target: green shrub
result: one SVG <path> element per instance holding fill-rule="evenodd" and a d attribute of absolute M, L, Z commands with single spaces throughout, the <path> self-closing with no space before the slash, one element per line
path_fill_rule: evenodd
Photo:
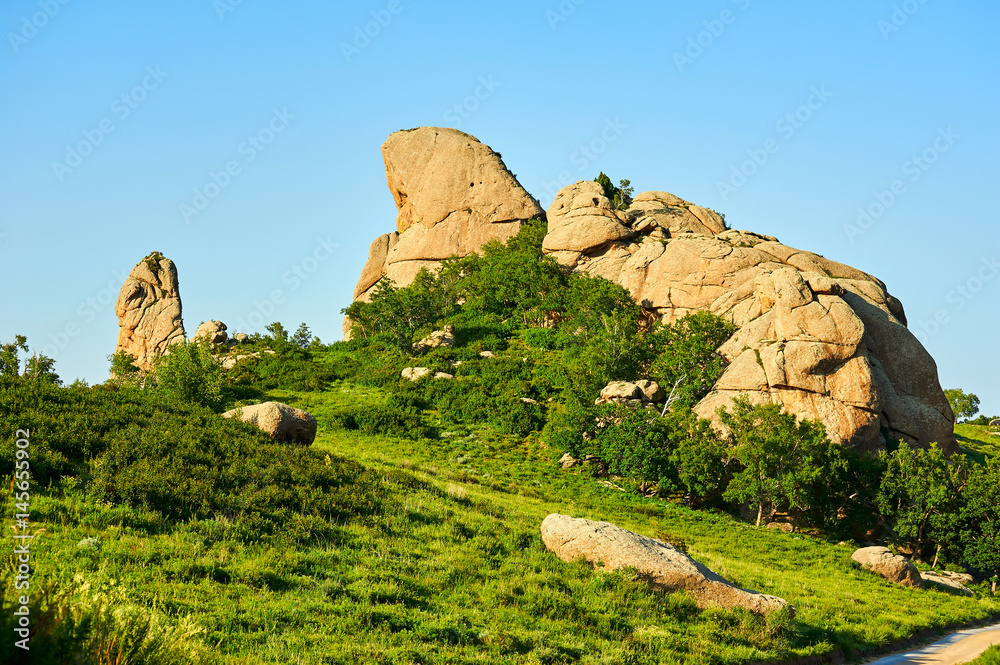
<path fill-rule="evenodd" d="M 823 473 L 825 454 L 831 444 L 827 441 L 823 424 L 806 420 L 799 422 L 793 414 L 783 413 L 781 404 L 752 405 L 746 397 L 740 396 L 734 401 L 731 412 L 724 409 L 719 411 L 721 421 L 728 431 L 728 454 L 740 463 L 741 470 L 733 474 L 724 495 L 727 500 L 747 502 L 757 509 L 757 527 L 766 515 L 779 508 L 806 509 L 810 495 L 809 489 Z"/>
<path fill-rule="evenodd" d="M 169 618 L 161 612 L 130 604 L 123 593 L 112 588 L 93 589 L 77 575 L 78 588 L 70 590 L 51 581 L 34 581 L 30 611 L 32 631 L 27 652 L 15 645 L 18 616 L 14 615 L 16 600 L 23 592 L 14 589 L 13 576 L 5 575 L 0 581 L 0 629 L 6 637 L 0 644 L 0 662 L 11 663 L 29 662 L 35 665 L 129 663 L 137 665 L 195 665 L 219 662 L 216 653 L 201 641 L 202 629 L 188 618 Z"/>
<path fill-rule="evenodd" d="M 710 312 L 695 312 L 679 319 L 671 325 L 660 328 L 652 335 L 651 343 L 657 354 L 650 368 L 650 376 L 669 392 L 676 385 L 675 394 L 679 402 L 692 407 L 710 391 L 725 370 L 727 363 L 716 351 L 737 329 L 733 324 Z"/>
<path fill-rule="evenodd" d="M 204 406 L 218 411 L 223 404 L 223 371 L 221 365 L 213 356 L 213 349 L 207 340 L 202 339 L 194 342 L 183 341 L 170 347 L 169 351 L 157 359 L 154 364 L 157 389 L 170 399 Z"/>
<path fill-rule="evenodd" d="M 966 484 L 968 463 L 964 455 L 952 455 L 950 460 L 936 443 L 928 450 L 912 448 L 902 441 L 896 451 L 881 454 L 886 469 L 881 481 L 877 501 L 882 515 L 893 522 L 897 535 L 910 543 L 917 553 L 922 553 L 927 546 L 936 545 L 938 550 L 957 550 L 961 544 L 959 516 L 964 504 L 963 488 Z"/>
<path fill-rule="evenodd" d="M 333 423 L 335 427 L 362 432 L 366 434 L 390 436 L 411 439 L 431 438 L 435 435 L 432 429 L 424 425 L 420 415 L 411 411 L 387 405 L 369 405 L 365 404 L 339 410 L 333 414 Z M 394 399 L 395 403 L 407 402 L 411 404 L 423 402 L 419 398 L 411 397 L 407 399 Z"/>

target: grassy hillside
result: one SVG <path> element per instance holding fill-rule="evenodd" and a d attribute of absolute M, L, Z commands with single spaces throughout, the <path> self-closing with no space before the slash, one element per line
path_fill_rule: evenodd
<path fill-rule="evenodd" d="M 278 323 L 234 349 L 203 343 L 174 347 L 148 375 L 137 372 L 123 353 L 112 358 L 115 379 L 98 386 L 59 387 L 51 359 L 17 359 L 27 340 L 0 345 L 0 473 L 5 473 L 4 519 L 27 513 L 31 542 L 31 664 L 77 663 L 741 663 L 877 650 L 915 632 L 1000 615 L 1000 601 L 983 582 L 970 598 L 898 587 L 853 565 L 849 556 L 861 542 L 891 540 L 928 561 L 976 566 L 1000 576 L 1000 466 L 982 434 L 965 434 L 974 462 L 900 445 L 876 460 L 829 443 L 820 424 L 797 420 L 774 406 L 735 405 L 723 436 L 690 411 L 725 370 L 716 348 L 733 333 L 731 324 L 707 312 L 694 313 L 668 326 L 658 325 L 619 285 L 563 270 L 540 250 L 545 224 L 533 223 L 505 245 L 489 244 L 481 255 L 446 261 L 439 274 L 422 273 L 405 289 L 381 281 L 370 302 L 351 305 L 355 339 L 324 346 L 302 326 L 292 336 Z M 538 526 L 552 512 L 606 521 L 675 544 L 737 585 L 788 599 L 797 612 L 756 616 L 742 610 L 699 609 L 685 593 L 655 594 L 631 574 L 564 563 L 542 546 Z M 308 410 L 319 420 L 318 436 L 310 447 L 283 445 L 221 410 L 274 399 Z M 594 403 L 607 382 L 642 378 L 678 389 L 671 410 L 645 407 Z M 11 529 L 3 529 L 5 565 L 0 573 L 0 632 L 13 633 L 20 590 Z M 792 534 L 755 527 L 738 516 L 749 509 L 762 524 L 775 515 L 798 525 Z M 451 378 L 405 381 L 400 371 L 418 366 Z M 593 460 L 565 472 L 556 461 L 564 452 Z M 25 653 L 0 640 L 0 662 L 16 662 Z M 433 330 L 447 345 L 416 344 Z M 243 358 L 223 371 L 219 355 Z"/>
<path fill-rule="evenodd" d="M 1000 613 L 1000 601 L 983 593 L 973 599 L 897 587 L 851 565 L 852 546 L 753 528 L 721 513 L 695 511 L 604 486 L 589 475 L 565 472 L 552 462 L 556 453 L 532 437 L 504 436 L 481 426 L 443 432 L 435 440 L 372 436 L 338 427 L 344 408 L 380 407 L 388 397 L 380 390 L 339 381 L 323 391 L 270 390 L 266 396 L 311 410 L 320 420 L 320 433 L 309 455 L 294 463 L 337 470 L 325 505 L 319 496 L 258 499 L 249 515 L 220 502 L 217 506 L 156 504 L 157 491 L 169 493 L 175 503 L 187 490 L 163 488 L 150 478 L 112 499 L 130 476 L 123 469 L 103 495 L 83 488 L 103 473 L 94 464 L 35 488 L 33 505 L 35 586 L 52 590 L 50 621 L 87 626 L 87 618 L 105 617 L 78 648 L 112 649 L 118 632 L 152 624 L 137 641 L 155 655 L 133 662 L 312 663 L 585 662 L 596 663 L 733 663 L 875 648 L 920 630 Z M 227 439 L 234 449 L 222 445 L 213 464 L 231 465 L 248 452 L 236 443 L 252 443 L 272 456 L 281 453 L 252 430 L 194 407 L 177 408 L 171 416 L 133 392 L 54 388 L 18 402 L 16 393 L 6 392 L 3 405 L 22 409 L 18 417 L 5 417 L 3 436 L 16 420 L 32 425 L 33 446 L 58 474 L 55 459 L 70 426 L 73 440 L 91 443 L 93 453 L 119 450 L 112 442 L 152 445 L 159 433 L 181 435 L 177 449 L 163 454 L 180 463 L 188 441 L 206 442 L 204 435 Z M 537 528 L 551 511 L 606 521 L 685 546 L 690 554 L 739 585 L 786 598 L 797 607 L 797 616 L 761 619 L 743 611 L 698 610 L 685 594 L 654 594 L 628 576 L 561 562 L 543 547 Z M 252 476 L 247 499 L 270 495 L 264 476 Z M 315 476 L 307 483 L 290 478 L 287 487 L 315 487 Z M 136 432 L 129 421 L 147 419 L 145 433 Z M 4 515 L 16 511 L 8 495 Z M 43 662 L 40 638 L 35 662 Z M 8 576 L 5 607 L 11 598 Z"/>
<path fill-rule="evenodd" d="M 976 460 L 981 461 L 986 457 L 1000 455 L 1000 429 L 977 425 L 956 424 L 955 429 L 955 434 L 960 445 L 966 453 Z"/>

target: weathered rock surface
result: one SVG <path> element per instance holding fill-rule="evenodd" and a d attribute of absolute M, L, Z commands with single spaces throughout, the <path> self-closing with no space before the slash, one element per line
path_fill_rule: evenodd
<path fill-rule="evenodd" d="M 543 248 L 566 267 L 607 278 L 625 287 L 651 313 L 667 323 L 698 310 L 710 311 L 734 322 L 739 331 L 719 349 L 729 366 L 712 391 L 694 410 L 722 428 L 716 412 L 742 394 L 755 404 L 778 403 L 795 416 L 821 420 L 831 439 L 854 449 L 872 452 L 885 449 L 883 433 L 923 447 L 937 441 L 948 454 L 959 448 L 952 432 L 952 414 L 939 382 L 934 361 L 907 327 L 902 305 L 888 293 L 883 282 L 854 268 L 780 244 L 775 238 L 742 231 L 726 230 L 720 216 L 662 191 L 638 194 L 624 215 L 631 235 L 613 239 L 614 233 L 568 233 L 567 228 L 585 228 L 583 220 L 603 219 L 606 228 L 621 217 L 589 182 L 564 187 L 548 211 L 550 224 Z M 565 240 L 568 236 L 592 238 L 573 244 Z"/>
<path fill-rule="evenodd" d="M 307 412 L 279 402 L 267 402 L 238 408 L 222 413 L 223 418 L 238 418 L 244 422 L 254 425 L 266 433 L 275 441 L 305 445 L 311 445 L 315 438 L 317 430 L 317 420 Z"/>
<path fill-rule="evenodd" d="M 173 263 L 158 252 L 153 252 L 134 267 L 123 285 L 115 306 L 120 328 L 115 352 L 123 351 L 135 357 L 135 365 L 145 371 L 150 370 L 153 362 L 165 352 L 170 345 L 183 342 L 185 335 L 182 319 L 182 307 L 179 291 L 177 270 Z"/>
<path fill-rule="evenodd" d="M 865 568 L 874 572 L 894 583 L 910 587 L 923 589 L 925 584 L 917 568 L 907 558 L 892 553 L 888 548 L 879 546 L 860 548 L 852 554 L 852 559 L 860 564 Z"/>
<path fill-rule="evenodd" d="M 966 596 L 975 596 L 974 592 L 964 585 L 974 581 L 970 575 L 957 575 L 946 573 L 942 573 L 931 571 L 924 571 L 919 574 L 926 584 L 932 584 L 942 588 L 944 590 L 953 593 Z"/>
<path fill-rule="evenodd" d="M 398 287 L 410 283 L 421 268 L 436 268 L 440 261 L 453 255 L 464 256 L 479 250 L 489 240 L 505 241 L 519 231 L 523 222 L 544 215 L 542 208 L 509 171 L 498 154 L 472 136 L 454 129 L 423 127 L 392 134 L 382 146 L 388 186 L 398 209 L 396 232 L 378 237 L 369 248 L 369 257 L 355 291 L 354 298 L 364 300 L 383 274 L 389 276 Z"/>
<path fill-rule="evenodd" d="M 635 383 L 643 393 L 645 400 L 652 402 L 662 402 L 667 396 L 665 392 L 657 382 L 644 379 L 635 382 Z"/>
<path fill-rule="evenodd" d="M 431 369 L 424 367 L 406 367 L 401 372 L 401 377 L 410 381 L 416 381 L 431 374 Z"/>
<path fill-rule="evenodd" d="M 608 571 L 626 567 L 633 568 L 652 587 L 666 591 L 685 589 L 694 597 L 699 607 L 718 605 L 725 607 L 742 607 L 756 613 L 766 613 L 791 606 L 781 598 L 738 588 L 670 544 L 623 529 L 611 523 L 572 518 L 564 515 L 550 513 L 541 524 L 541 535 L 546 547 L 564 561 L 570 562 L 583 559 L 592 564 L 602 564 Z"/>
<path fill-rule="evenodd" d="M 542 248 L 566 268 L 603 277 L 624 286 L 650 314 L 668 323 L 695 311 L 711 311 L 733 322 L 739 331 L 719 350 L 729 365 L 716 387 L 695 409 L 722 428 L 716 412 L 742 394 L 755 403 L 777 403 L 798 417 L 821 420 L 832 440 L 859 451 L 884 451 L 886 436 L 924 447 L 935 441 L 949 454 L 959 450 L 952 431 L 953 416 L 940 385 L 934 361 L 907 327 L 902 306 L 877 278 L 845 265 L 782 244 L 771 236 L 727 229 L 722 216 L 664 191 L 640 192 L 625 210 L 616 210 L 596 182 L 577 182 L 559 191 L 548 211 L 548 230 Z M 383 147 L 388 185 L 398 206 L 397 231 L 375 239 L 353 297 L 365 301 L 383 274 L 399 285 L 409 284 L 421 268 L 436 269 L 444 258 L 474 253 L 489 239 L 505 240 L 519 231 L 523 222 L 542 213 L 534 199 L 516 182 L 496 153 L 472 137 L 456 130 L 428 127 L 392 134 Z M 349 337 L 351 321 L 344 319 L 345 338 Z"/>
<path fill-rule="evenodd" d="M 455 343 L 454 334 L 454 327 L 450 325 L 439 331 L 434 331 L 422 339 L 413 346 L 416 353 L 423 353 L 432 349 L 439 348 L 448 348 L 453 347 Z"/>
<path fill-rule="evenodd" d="M 497 153 L 468 134 L 450 128 L 423 127 L 393 133 L 382 146 L 388 186 L 398 209 L 396 231 L 377 237 L 370 247 L 368 258 L 354 292 L 354 300 L 367 301 L 381 276 L 387 276 L 398 286 L 409 285 L 422 268 L 435 270 L 442 260 L 454 256 L 465 256 L 477 251 L 489 240 L 504 241 L 517 234 L 525 220 L 544 216 L 544 211 L 538 203 L 516 180 Z M 349 337 L 351 322 L 345 318 L 344 327 L 345 337 Z"/>
<path fill-rule="evenodd" d="M 615 209 L 605 195 L 602 185 L 592 181 L 582 181 L 560 190 L 547 212 L 548 231 L 542 248 L 547 252 L 583 252 L 602 247 L 613 241 L 630 238 L 635 234 L 627 227 L 628 219 L 623 212 Z"/>
<path fill-rule="evenodd" d="M 192 342 L 203 338 L 208 340 L 211 344 L 225 344 L 228 340 L 227 326 L 219 320 L 210 320 L 200 324 L 192 338 Z"/>
<path fill-rule="evenodd" d="M 617 381 L 612 381 L 601 390 L 599 397 L 595 399 L 595 405 L 614 403 L 632 406 L 648 406 L 655 402 L 662 402 L 665 398 L 665 393 L 656 382 L 648 380 L 640 380 L 635 382 Z"/>

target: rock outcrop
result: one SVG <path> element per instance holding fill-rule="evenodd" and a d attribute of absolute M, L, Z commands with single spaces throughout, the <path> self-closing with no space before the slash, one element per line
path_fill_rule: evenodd
<path fill-rule="evenodd" d="M 617 381 L 609 382 L 601 391 L 599 397 L 595 399 L 594 405 L 614 403 L 636 407 L 641 406 L 649 406 L 656 402 L 662 402 L 666 397 L 665 393 L 656 382 L 647 380 L 640 380 L 635 382 Z"/>
<path fill-rule="evenodd" d="M 642 579 L 654 588 L 665 591 L 685 590 L 693 596 L 699 607 L 718 605 L 725 607 L 740 607 L 762 614 L 790 607 L 787 601 L 780 598 L 738 588 L 672 545 L 621 528 L 611 523 L 572 518 L 564 515 L 550 513 L 541 524 L 541 535 L 546 547 L 564 561 L 570 562 L 582 559 L 594 565 L 601 564 L 609 571 L 625 568 L 633 568 Z"/>
<path fill-rule="evenodd" d="M 266 402 L 260 404 L 236 408 L 221 414 L 226 418 L 237 418 L 258 428 L 269 435 L 271 439 L 280 442 L 310 446 L 315 438 L 317 430 L 317 420 L 307 412 L 279 402 Z"/>
<path fill-rule="evenodd" d="M 201 323 L 193 336 L 191 341 L 195 341 L 201 339 L 205 339 L 214 344 L 225 344 L 228 340 L 227 326 L 219 320 L 211 320 Z"/>
<path fill-rule="evenodd" d="M 945 572 L 927 571 L 923 571 L 920 575 L 925 584 L 933 585 L 947 592 L 970 597 L 976 594 L 964 585 L 974 582 L 974 580 L 971 575 Z"/>
<path fill-rule="evenodd" d="M 885 435 L 924 447 L 935 441 L 949 454 L 959 448 L 952 432 L 953 415 L 939 384 L 935 362 L 907 327 L 903 308 L 880 280 L 853 268 L 782 244 L 773 237 L 726 229 L 720 215 L 661 191 L 638 194 L 626 211 L 614 210 L 598 184 L 583 182 L 562 189 L 548 210 L 549 230 L 542 248 L 566 268 L 600 276 L 624 286 L 647 311 L 667 323 L 698 310 L 710 311 L 734 323 L 739 331 L 719 349 L 729 368 L 694 411 L 721 427 L 717 412 L 742 394 L 757 404 L 776 402 L 798 417 L 821 420 L 832 440 L 854 449 L 871 452 L 885 449 Z"/>
<path fill-rule="evenodd" d="M 153 252 L 137 264 L 132 270 L 122 287 L 115 306 L 120 328 L 115 353 L 123 351 L 135 357 L 135 365 L 144 371 L 149 371 L 154 361 L 166 352 L 170 345 L 183 342 L 185 335 L 182 319 L 182 307 L 179 291 L 177 270 L 173 263 L 158 252 Z"/>
<path fill-rule="evenodd" d="M 444 258 L 470 255 L 491 240 L 505 241 L 517 233 L 525 221 L 545 215 L 541 206 L 517 181 L 504 164 L 499 154 L 469 135 L 454 129 L 431 127 L 422 127 L 393 133 L 382 146 L 388 186 L 398 209 L 395 232 L 377 237 L 370 246 L 368 258 L 354 292 L 354 300 L 367 300 L 378 281 L 386 275 L 398 286 L 409 285 L 421 268 L 436 269 Z M 345 337 L 352 325 L 345 319 Z"/>
<path fill-rule="evenodd" d="M 596 182 L 579 182 L 561 189 L 547 212 L 548 230 L 542 249 L 565 268 L 603 277 L 626 288 L 651 316 L 668 323 L 694 311 L 710 311 L 736 324 L 737 332 L 719 350 L 729 366 L 712 391 L 694 410 L 721 428 L 717 412 L 742 394 L 755 403 L 777 403 L 798 417 L 820 420 L 833 441 L 863 452 L 884 451 L 886 436 L 924 447 L 936 441 L 946 453 L 957 452 L 952 411 L 942 391 L 933 359 L 908 329 L 902 305 L 877 278 L 843 264 L 781 244 L 775 237 L 728 229 L 721 215 L 663 191 L 640 192 L 623 211 L 615 207 Z M 400 286 L 410 283 L 421 267 L 436 268 L 445 257 L 470 255 L 490 239 L 505 240 L 518 232 L 524 221 L 543 214 L 536 201 L 519 185 L 497 154 L 474 138 L 457 130 L 426 127 L 392 134 L 383 146 L 388 185 L 398 207 L 397 230 L 374 240 L 353 297 L 364 301 L 384 274 Z M 345 339 L 349 337 L 350 321 L 344 320 Z"/>
<path fill-rule="evenodd" d="M 448 325 L 442 330 L 438 331 L 434 331 L 422 339 L 414 345 L 414 353 L 423 353 L 438 348 L 448 348 L 453 347 L 455 343 L 454 334 L 454 326 Z"/>
<path fill-rule="evenodd" d="M 892 553 L 888 548 L 879 546 L 860 548 L 852 554 L 852 559 L 863 567 L 880 575 L 891 582 L 905 586 L 922 589 L 925 587 L 924 582 L 917 568 L 907 558 Z"/>

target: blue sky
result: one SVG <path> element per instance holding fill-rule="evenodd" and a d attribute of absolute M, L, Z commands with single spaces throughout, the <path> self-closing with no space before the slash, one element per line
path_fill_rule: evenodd
<path fill-rule="evenodd" d="M 161 251 L 178 265 L 186 326 L 191 333 L 201 320 L 221 319 L 233 329 L 251 332 L 276 319 L 293 328 L 304 320 L 324 342 L 340 339 L 341 308 L 347 305 L 372 239 L 394 228 L 395 208 L 386 187 L 379 146 L 393 130 L 426 125 L 459 127 L 496 149 L 528 190 L 547 205 L 559 186 L 603 172 L 631 180 L 637 191 L 661 189 L 725 213 L 731 226 L 768 234 L 875 274 L 903 301 L 911 324 L 936 359 L 943 384 L 978 393 L 988 414 L 1000 413 L 995 337 L 1000 289 L 996 216 L 1000 51 L 995 35 L 1000 7 L 984 0 L 848 0 L 836 3 L 767 3 L 756 0 L 598 3 L 592 0 L 471 4 L 376 0 L 352 3 L 178 0 L 169 3 L 9 0 L 0 7 L 2 104 L 0 111 L 0 340 L 24 333 L 33 349 L 53 356 L 63 380 L 103 381 L 118 331 L 113 302 L 128 270 L 151 250 Z"/>

